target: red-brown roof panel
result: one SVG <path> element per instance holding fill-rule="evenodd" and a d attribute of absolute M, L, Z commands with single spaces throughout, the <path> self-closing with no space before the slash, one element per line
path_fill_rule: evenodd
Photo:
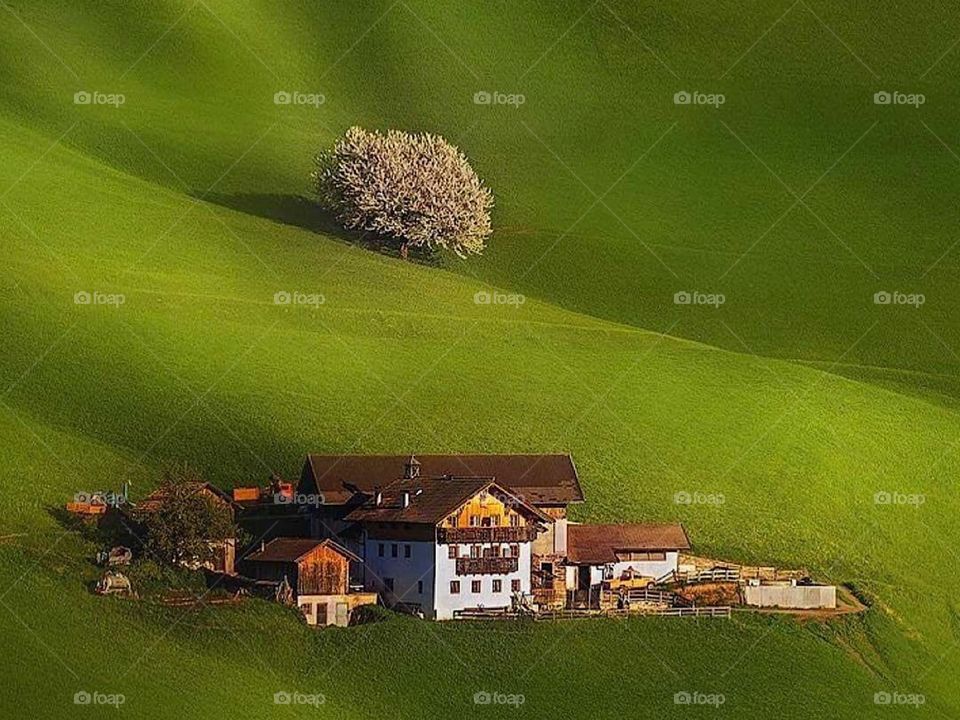
<path fill-rule="evenodd" d="M 574 564 L 598 565 L 617 562 L 616 553 L 630 551 L 652 551 L 685 550 L 691 547 L 685 530 L 680 523 L 660 524 L 621 524 L 593 525 L 569 524 L 567 530 L 567 559 Z"/>
<path fill-rule="evenodd" d="M 567 454 L 473 454 L 453 455 L 417 455 L 421 477 L 433 478 L 452 477 L 491 478 L 523 500 L 533 505 L 559 505 L 583 501 L 584 497 L 571 456 Z M 300 492 L 321 492 L 329 505 L 346 503 L 354 494 L 344 486 L 350 485 L 366 493 L 384 487 L 404 477 L 405 465 L 411 460 L 409 455 L 311 455 L 307 459 L 302 473 Z"/>

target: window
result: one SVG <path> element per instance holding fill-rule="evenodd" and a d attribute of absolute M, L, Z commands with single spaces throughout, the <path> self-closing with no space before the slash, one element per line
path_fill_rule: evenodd
<path fill-rule="evenodd" d="M 662 561 L 666 559 L 666 552 L 635 552 L 622 553 L 618 559 L 626 561 Z"/>
<path fill-rule="evenodd" d="M 301 611 L 306 615 L 313 615 L 313 603 L 304 603 L 300 605 Z"/>
<path fill-rule="evenodd" d="M 379 543 L 378 546 L 378 557 L 383 557 L 385 548 L 383 543 Z"/>
<path fill-rule="evenodd" d="M 394 558 L 398 557 L 398 545 L 394 542 L 391 546 L 391 556 Z"/>
<path fill-rule="evenodd" d="M 511 582 L 511 592 L 521 592 L 521 581 L 518 579 L 512 579 Z"/>
<path fill-rule="evenodd" d="M 551 563 L 541 563 L 541 577 L 542 587 L 549 589 L 553 588 L 554 583 L 553 564 Z"/>
<path fill-rule="evenodd" d="M 419 595 L 423 595 L 423 582 L 424 581 L 420 580 L 417 585 L 418 589 L 417 591 Z"/>
<path fill-rule="evenodd" d="M 411 545 L 405 543 L 404 548 L 404 557 L 406 558 L 410 558 L 411 556 Z"/>
<path fill-rule="evenodd" d="M 480 526 L 480 515 L 470 515 L 469 519 L 469 523 L 470 527 L 476 527 Z"/>
<path fill-rule="evenodd" d="M 448 548 L 448 558 L 455 559 L 459 557 L 459 545 L 449 545 Z"/>
<path fill-rule="evenodd" d="M 500 526 L 501 524 L 501 517 L 498 515 L 494 516 L 493 517 L 493 525 L 496 526 Z"/>
<path fill-rule="evenodd" d="M 481 526 L 484 527 L 491 527 L 492 525 L 492 520 L 490 516 L 486 516 L 482 518 L 481 522 Z"/>
<path fill-rule="evenodd" d="M 470 558 L 477 558 L 481 557 L 481 545 L 470 545 Z"/>
<path fill-rule="evenodd" d="M 520 548 L 519 544 L 511 544 L 509 547 L 509 552 L 511 557 L 519 557 L 520 553 Z"/>
<path fill-rule="evenodd" d="M 481 580 L 473 580 L 471 583 L 471 592 L 474 594 L 479 594 L 481 591 Z"/>
<path fill-rule="evenodd" d="M 502 581 L 498 579 L 494 579 L 492 582 L 492 589 L 494 593 L 498 593 L 502 592 Z"/>
<path fill-rule="evenodd" d="M 455 595 L 460 593 L 460 582 L 455 580 L 450 581 L 450 594 Z"/>
<path fill-rule="evenodd" d="M 385 588 L 392 593 L 394 589 L 394 578 L 384 578 L 383 580 Z"/>
<path fill-rule="evenodd" d="M 511 513 L 509 519 L 509 523 L 511 527 L 518 527 L 520 524 L 520 516 L 515 513 Z"/>

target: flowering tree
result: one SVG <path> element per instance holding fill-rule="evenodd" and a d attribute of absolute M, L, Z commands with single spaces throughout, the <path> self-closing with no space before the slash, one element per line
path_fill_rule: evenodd
<path fill-rule="evenodd" d="M 449 249 L 461 257 L 481 253 L 491 232 L 490 211 L 493 205 L 493 195 L 478 177 L 463 154 L 439 136 L 427 133 L 415 134 L 392 130 L 384 134 L 352 126 L 333 147 L 317 154 L 311 179 L 321 204 L 348 229 L 366 231 L 399 243 L 401 255 L 406 258 L 410 248 Z"/>

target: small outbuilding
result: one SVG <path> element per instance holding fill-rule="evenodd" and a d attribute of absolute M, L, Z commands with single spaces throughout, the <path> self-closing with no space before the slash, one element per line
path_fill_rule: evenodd
<path fill-rule="evenodd" d="M 566 583 L 568 590 L 568 604 L 572 606 L 597 606 L 602 598 L 623 588 L 645 587 L 675 573 L 678 565 L 679 552 L 691 548 L 684 526 L 678 523 L 662 524 L 641 524 L 622 524 L 592 525 L 570 524 L 567 529 Z"/>
<path fill-rule="evenodd" d="M 304 614 L 308 624 L 324 626 L 328 625 L 347 626 L 353 608 L 377 603 L 377 593 L 352 593 L 349 586 L 350 562 L 362 563 L 361 557 L 329 539 L 291 538 L 275 538 L 242 560 L 239 566 L 243 574 L 256 580 L 283 583 L 291 587 L 294 602 Z"/>

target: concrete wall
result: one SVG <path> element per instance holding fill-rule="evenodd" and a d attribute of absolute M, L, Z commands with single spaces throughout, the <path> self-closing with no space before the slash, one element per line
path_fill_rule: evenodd
<path fill-rule="evenodd" d="M 375 605 L 378 597 L 373 593 L 358 593 L 356 594 L 326 595 L 300 595 L 297 599 L 297 604 L 309 625 L 318 625 L 318 617 L 323 614 L 318 612 L 318 606 L 326 606 L 325 620 L 324 625 L 334 625 L 345 627 L 349 624 L 350 615 L 353 609 L 362 605 Z"/>
<path fill-rule="evenodd" d="M 744 590 L 746 604 L 761 607 L 773 607 L 803 609 L 836 608 L 836 586 L 830 586 L 752 585 L 745 585 Z"/>

